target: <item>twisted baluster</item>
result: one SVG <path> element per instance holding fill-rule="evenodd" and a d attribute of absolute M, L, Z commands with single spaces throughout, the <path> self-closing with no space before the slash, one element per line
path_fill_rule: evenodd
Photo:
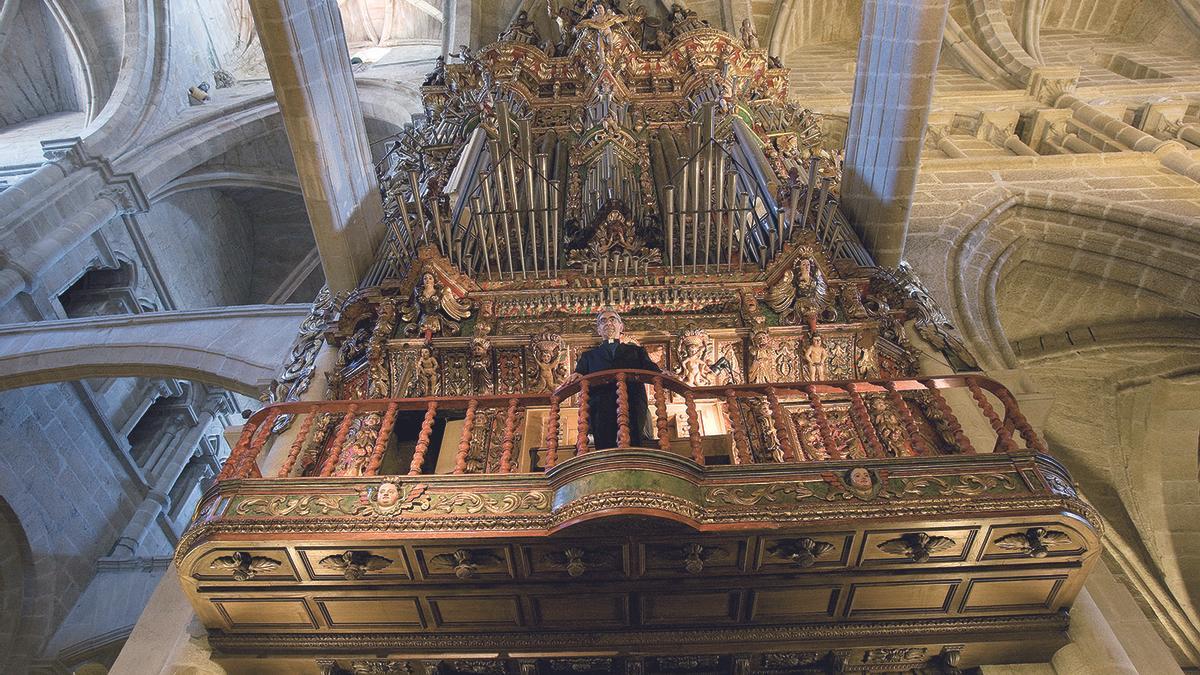
<path fill-rule="evenodd" d="M 366 470 L 365 475 L 372 476 L 378 475 L 390 436 L 392 432 L 398 411 L 398 403 L 394 401 L 389 404 L 381 423 L 381 427 L 377 435 L 375 444 Z"/>
<path fill-rule="evenodd" d="M 629 448 L 631 440 L 629 398 L 628 392 L 627 375 L 624 371 L 616 375 L 617 385 L 617 438 L 618 448 L 623 449 Z"/>
<path fill-rule="evenodd" d="M 252 443 L 247 467 L 251 473 L 256 474 L 256 477 L 262 477 L 257 462 L 257 458 L 262 454 L 262 449 L 272 434 L 272 429 L 280 413 L 276 411 L 271 411 L 260 428 L 257 438 Z"/>
<path fill-rule="evenodd" d="M 689 442 L 693 460 L 698 464 L 704 466 L 705 462 L 701 436 L 699 426 L 699 421 L 693 393 L 689 390 L 684 393 L 686 413 L 688 421 L 689 433 Z"/>
<path fill-rule="evenodd" d="M 731 428 L 731 439 L 733 443 L 734 454 L 738 464 L 749 464 L 753 462 L 749 452 L 749 437 L 745 425 L 745 420 L 738 404 L 736 390 L 728 389 L 725 393 L 728 412 Z"/>
<path fill-rule="evenodd" d="M 848 388 L 850 399 L 850 405 L 851 417 L 858 425 L 860 432 L 865 439 L 870 458 L 886 458 L 886 453 L 860 393 L 852 385 Z"/>
<path fill-rule="evenodd" d="M 957 449 L 963 454 L 976 454 L 975 450 L 948 403 L 938 390 L 933 387 L 932 381 L 924 381 L 933 404 L 942 416 L 954 439 Z"/>
<path fill-rule="evenodd" d="M 421 475 L 424 462 L 430 441 L 438 405 L 438 401 L 430 401 L 420 429 L 417 443 L 415 448 L 408 475 L 413 476 Z"/>
<path fill-rule="evenodd" d="M 463 474 L 466 470 L 467 462 L 477 405 L 477 400 L 473 398 L 469 400 L 464 419 L 455 460 L 455 466 L 453 473 L 457 475 Z"/>
<path fill-rule="evenodd" d="M 560 412 L 560 402 L 557 395 L 551 395 L 550 408 L 547 419 L 546 434 L 546 448 L 545 469 L 552 468 L 557 462 L 559 422 Z"/>
<path fill-rule="evenodd" d="M 352 405 L 345 415 L 336 433 L 329 452 L 319 474 L 321 476 L 331 476 L 341 453 L 351 425 L 355 417 L 355 414 L 358 409 L 358 405 Z"/>
<path fill-rule="evenodd" d="M 785 461 L 793 462 L 798 461 L 799 455 L 796 449 L 797 444 L 793 429 L 787 414 L 783 409 L 778 398 L 777 392 L 774 387 L 767 387 L 768 402 L 776 430 L 776 434 L 782 448 Z"/>
<path fill-rule="evenodd" d="M 298 434 L 291 447 L 288 456 L 278 472 L 277 476 L 281 478 L 288 477 L 293 469 L 317 415 L 316 413 L 308 413 L 305 417 L 299 430 Z"/>
<path fill-rule="evenodd" d="M 660 449 L 664 451 L 670 451 L 670 441 L 668 427 L 666 394 L 664 388 L 663 378 L 660 376 L 656 376 L 653 381 L 656 409 L 656 424 L 658 432 L 658 437 Z"/>
<path fill-rule="evenodd" d="M 589 381 L 583 378 L 580 382 L 577 428 L 576 456 L 584 454 L 588 451 L 588 443 L 587 439 L 589 422 Z"/>
<path fill-rule="evenodd" d="M 1015 399 L 1007 389 L 1001 389 L 996 395 L 1005 407 L 1006 413 L 1013 421 L 1021 436 L 1024 440 L 1027 448 L 1041 453 L 1048 454 L 1048 450 L 1021 412 Z"/>
<path fill-rule="evenodd" d="M 909 407 L 903 397 L 895 387 L 895 382 L 887 381 L 883 385 L 888 392 L 889 398 L 894 407 L 900 415 L 907 434 L 915 454 L 919 456 L 933 454 L 920 434 L 919 429 Z"/>
<path fill-rule="evenodd" d="M 975 379 L 968 377 L 966 381 L 969 389 L 978 406 L 986 418 L 996 434 L 1002 451 L 1006 453 L 1016 452 L 1018 449 L 1009 431 L 993 408 Z"/>
<path fill-rule="evenodd" d="M 518 399 L 510 398 L 506 414 L 505 425 L 502 447 L 503 448 L 500 463 L 500 473 L 509 473 L 516 470 L 512 463 L 512 454 L 514 446 L 515 422 L 516 411 Z"/>
<path fill-rule="evenodd" d="M 258 428 L 257 424 L 248 421 L 244 426 L 237 444 L 228 457 L 219 475 L 218 480 L 229 478 L 241 477 L 241 467 L 250 451 L 250 444 Z"/>
<path fill-rule="evenodd" d="M 844 459 L 844 455 L 836 443 L 821 399 L 814 386 L 808 385 L 803 388 L 807 394 L 818 428 L 827 457 L 834 460 Z"/>

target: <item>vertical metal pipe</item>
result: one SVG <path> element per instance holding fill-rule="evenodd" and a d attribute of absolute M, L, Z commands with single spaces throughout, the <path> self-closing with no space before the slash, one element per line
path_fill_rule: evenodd
<path fill-rule="evenodd" d="M 819 160 L 819 158 L 815 156 L 811 158 L 806 189 L 806 196 L 803 210 L 801 213 L 801 227 L 807 226 L 808 219 L 813 197 L 816 187 L 816 176 Z"/>
<path fill-rule="evenodd" d="M 421 199 L 419 187 L 419 177 L 417 171 L 414 170 L 410 172 L 410 187 L 413 195 L 419 226 L 424 234 L 424 238 L 428 241 L 428 228 Z M 441 239 L 441 233 L 437 232 L 439 243 Z M 444 251 L 444 245 L 439 247 L 445 252 Z"/>
<path fill-rule="evenodd" d="M 668 256 L 668 267 L 673 268 L 675 263 L 674 240 L 675 217 L 674 198 L 674 186 L 669 184 L 664 186 L 663 215 L 665 227 L 664 227 L 666 239 L 665 246 Z"/>
<path fill-rule="evenodd" d="M 473 219 L 477 223 L 476 228 L 479 232 L 478 237 L 487 274 L 490 277 L 492 273 L 490 257 L 486 239 L 485 222 L 485 218 L 482 214 L 482 198 L 477 195 L 471 198 L 471 205 L 473 212 Z"/>

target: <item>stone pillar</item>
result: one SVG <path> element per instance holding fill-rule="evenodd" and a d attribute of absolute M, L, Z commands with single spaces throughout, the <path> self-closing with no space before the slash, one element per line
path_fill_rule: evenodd
<path fill-rule="evenodd" d="M 1137 671 L 1108 622 L 1086 587 L 1080 592 L 1070 610 L 1070 621 L 1068 632 L 1071 643 L 1057 652 L 1051 660 L 1057 675 L 1137 675 Z"/>
<path fill-rule="evenodd" d="M 169 498 L 165 491 L 153 489 L 142 502 L 115 544 L 110 557 L 120 559 L 127 559 L 135 556 L 142 542 L 158 515 L 169 503 Z"/>
<path fill-rule="evenodd" d="M 1016 134 L 1012 134 L 1004 139 L 1004 147 L 1015 154 L 1023 156 L 1039 156 L 1039 154 L 1029 146 L 1022 141 Z"/>
<path fill-rule="evenodd" d="M 368 269 L 383 238 L 382 203 L 342 25 L 336 0 L 251 0 L 251 8 L 301 183 L 307 210 L 329 288 L 335 292 L 353 289 Z"/>
<path fill-rule="evenodd" d="M 867 248 L 881 266 L 896 266 L 903 258 L 903 247 L 948 8 L 948 0 L 865 0 L 854 90 L 847 135 L 842 205 Z"/>

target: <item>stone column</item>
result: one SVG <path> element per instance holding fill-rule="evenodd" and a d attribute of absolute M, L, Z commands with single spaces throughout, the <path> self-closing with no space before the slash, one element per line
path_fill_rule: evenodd
<path fill-rule="evenodd" d="M 1200 162 L 1193 158 L 1187 148 L 1176 141 L 1163 141 L 1084 101 L 1071 93 L 1066 93 L 1057 98 L 1056 108 L 1070 109 L 1075 120 L 1091 128 L 1097 132 L 1134 151 L 1154 153 L 1164 167 L 1200 183 Z"/>
<path fill-rule="evenodd" d="M 865 0 L 854 92 L 847 135 L 842 206 L 867 247 L 881 266 L 896 266 L 903 258 L 903 248 L 947 12 L 948 0 Z"/>
<path fill-rule="evenodd" d="M 335 292 L 353 289 L 372 263 L 384 233 L 382 205 L 347 46 L 336 0 L 251 0 L 251 8 L 292 151 L 328 286 Z"/>

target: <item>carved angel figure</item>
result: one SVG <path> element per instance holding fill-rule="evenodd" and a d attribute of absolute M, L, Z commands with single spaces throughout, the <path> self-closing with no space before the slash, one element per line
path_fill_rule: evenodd
<path fill-rule="evenodd" d="M 471 391 L 476 394 L 484 394 L 491 393 L 493 386 L 493 379 L 491 365 L 491 346 L 490 341 L 483 337 L 476 336 L 471 341 L 468 365 L 470 376 Z"/>
<path fill-rule="evenodd" d="M 530 379 L 529 392 L 544 392 L 553 391 L 563 382 L 567 375 L 567 365 L 565 359 L 565 344 L 558 334 L 548 332 L 532 337 L 531 344 L 534 355 L 534 367 L 530 373 Z"/>
<path fill-rule="evenodd" d="M 521 42 L 533 44 L 538 44 L 542 38 L 531 20 L 529 20 L 527 11 L 521 10 L 517 15 L 509 26 L 497 36 L 499 41 Z"/>
<path fill-rule="evenodd" d="M 405 334 L 412 335 L 424 334 L 427 339 L 437 335 L 452 335 L 458 331 L 460 322 L 470 317 L 470 305 L 459 301 L 449 288 L 438 289 L 435 275 L 431 272 L 425 272 L 414 289 L 409 304 L 401 311 L 401 319 L 407 323 Z"/>
<path fill-rule="evenodd" d="M 761 48 L 757 32 L 752 19 L 748 17 L 742 20 L 739 36 L 745 49 L 756 50 Z"/>

